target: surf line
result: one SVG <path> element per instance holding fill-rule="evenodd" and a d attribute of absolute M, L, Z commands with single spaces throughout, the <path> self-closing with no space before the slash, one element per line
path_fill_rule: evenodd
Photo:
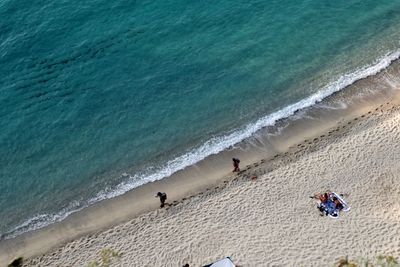
<path fill-rule="evenodd" d="M 106 189 L 99 192 L 95 197 L 84 202 L 77 203 L 76 201 L 68 206 L 60 212 L 51 214 L 41 214 L 27 220 L 10 231 L 0 235 L 0 240 L 13 238 L 26 232 L 37 230 L 53 223 L 61 221 L 70 215 L 83 209 L 99 201 L 112 198 L 123 194 L 137 187 L 147 183 L 163 179 L 189 166 L 193 165 L 211 155 L 217 154 L 236 144 L 250 137 L 256 132 L 261 129 L 268 126 L 272 126 L 278 121 L 292 115 L 297 111 L 309 107 L 342 90 L 359 80 L 375 75 L 387 68 L 394 61 L 400 59 L 400 49 L 386 54 L 376 60 L 373 64 L 367 65 L 347 74 L 342 75 L 335 81 L 330 83 L 312 95 L 273 113 L 263 117 L 258 120 L 228 134 L 212 138 L 193 150 L 170 161 L 156 170 L 150 170 L 132 176 L 127 174 L 128 179 L 115 187 Z"/>

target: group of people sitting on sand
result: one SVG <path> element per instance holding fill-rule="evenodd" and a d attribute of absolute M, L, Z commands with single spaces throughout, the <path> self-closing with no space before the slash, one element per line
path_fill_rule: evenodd
<path fill-rule="evenodd" d="M 320 193 L 315 194 L 312 198 L 318 199 L 320 202 L 318 206 L 317 207 L 320 212 L 322 217 L 325 214 L 327 216 L 329 215 L 333 217 L 338 217 L 338 213 L 344 209 L 344 205 L 343 204 L 337 196 L 336 194 L 330 191 L 328 191 L 322 194 Z"/>

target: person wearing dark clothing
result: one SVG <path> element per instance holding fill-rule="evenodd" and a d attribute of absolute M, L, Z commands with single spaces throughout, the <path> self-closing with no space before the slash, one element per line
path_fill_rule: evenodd
<path fill-rule="evenodd" d="M 240 160 L 236 158 L 232 158 L 233 164 L 234 169 L 233 172 L 239 172 L 240 170 L 239 166 Z"/>
<path fill-rule="evenodd" d="M 340 211 L 344 208 L 343 204 L 340 202 L 338 198 L 334 197 L 333 196 L 333 201 L 335 204 L 335 208 Z"/>
<path fill-rule="evenodd" d="M 165 202 L 167 198 L 167 194 L 163 192 L 158 192 L 156 196 L 157 197 L 161 198 L 160 199 L 160 203 L 161 203 L 160 207 L 163 208 L 165 206 Z"/>

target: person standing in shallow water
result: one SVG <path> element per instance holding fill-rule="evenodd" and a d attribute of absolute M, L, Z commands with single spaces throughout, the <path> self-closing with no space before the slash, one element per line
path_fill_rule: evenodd
<path fill-rule="evenodd" d="M 156 196 L 157 197 L 161 198 L 160 199 L 160 203 L 161 203 L 160 207 L 163 208 L 165 206 L 165 202 L 167 198 L 167 194 L 163 192 L 158 192 Z"/>
<path fill-rule="evenodd" d="M 239 166 L 240 160 L 236 158 L 232 158 L 233 164 L 233 168 L 234 166 L 233 172 L 239 172 L 240 170 Z"/>

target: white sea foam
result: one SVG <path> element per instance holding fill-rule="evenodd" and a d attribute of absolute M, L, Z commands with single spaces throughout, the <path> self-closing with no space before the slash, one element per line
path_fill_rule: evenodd
<path fill-rule="evenodd" d="M 211 155 L 216 154 L 250 137 L 259 130 L 265 127 L 274 125 L 278 120 L 289 117 L 297 111 L 311 106 L 321 101 L 325 98 L 343 89 L 357 81 L 376 74 L 385 69 L 395 60 L 400 58 L 400 49 L 382 57 L 373 64 L 366 66 L 355 71 L 341 76 L 338 80 L 326 86 L 314 94 L 298 102 L 288 106 L 278 111 L 263 117 L 255 122 L 248 125 L 243 128 L 222 136 L 216 137 L 209 140 L 197 148 L 166 163 L 166 165 L 156 170 L 152 169 L 144 173 L 131 176 L 124 174 L 128 179 L 114 188 L 108 188 L 98 193 L 97 196 L 84 203 L 71 203 L 68 207 L 57 213 L 51 214 L 38 215 L 26 221 L 17 227 L 12 231 L 7 233 L 0 237 L 5 239 L 12 238 L 25 232 L 35 230 L 56 222 L 63 220 L 71 214 L 80 210 L 98 201 L 115 197 L 121 195 L 134 188 L 146 183 L 162 179 L 171 175 L 176 172 L 196 163 Z"/>
<path fill-rule="evenodd" d="M 48 214 L 43 214 L 37 215 L 27 220 L 19 225 L 11 231 L 4 234 L 0 236 L 0 240 L 12 238 L 17 236 L 26 232 L 33 231 L 44 227 L 52 223 L 62 221 L 71 214 L 84 209 L 88 205 L 82 205 L 77 201 L 73 201 L 66 207 L 56 213 Z"/>
<path fill-rule="evenodd" d="M 297 111 L 311 106 L 321 101 L 325 98 L 343 89 L 357 81 L 376 74 L 388 67 L 393 61 L 400 58 L 400 49 L 382 57 L 373 64 L 366 66 L 348 74 L 343 75 L 336 81 L 328 85 L 309 97 L 286 107 L 276 112 L 261 118 L 254 123 L 252 123 L 243 128 L 226 135 L 210 139 L 199 147 L 188 153 L 178 157 L 170 161 L 162 168 L 158 171 L 148 174 L 130 176 L 129 179 L 110 192 L 103 191 L 93 200 L 94 202 L 106 198 L 111 198 L 122 194 L 136 187 L 144 184 L 148 182 L 159 180 L 198 162 L 211 155 L 216 154 L 252 136 L 257 131 L 265 127 L 274 125 L 278 120 L 289 117 Z"/>

